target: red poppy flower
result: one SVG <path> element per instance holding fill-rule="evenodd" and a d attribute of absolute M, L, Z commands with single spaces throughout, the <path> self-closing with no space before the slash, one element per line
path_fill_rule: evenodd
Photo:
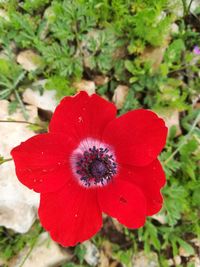
<path fill-rule="evenodd" d="M 138 228 L 144 225 L 146 216 L 153 215 L 161 209 L 163 200 L 160 191 L 165 183 L 165 175 L 157 157 L 165 145 L 167 133 L 164 121 L 151 111 L 142 109 L 131 111 L 121 116 L 116 118 L 116 109 L 114 105 L 95 94 L 89 96 L 83 91 L 73 97 L 65 97 L 56 109 L 49 126 L 49 133 L 34 136 L 13 149 L 11 153 L 15 163 L 17 177 L 21 183 L 41 194 L 39 212 L 39 218 L 44 228 L 49 231 L 53 239 L 64 246 L 71 246 L 88 239 L 100 230 L 102 223 L 102 212 L 116 218 L 121 223 L 130 228 Z"/>

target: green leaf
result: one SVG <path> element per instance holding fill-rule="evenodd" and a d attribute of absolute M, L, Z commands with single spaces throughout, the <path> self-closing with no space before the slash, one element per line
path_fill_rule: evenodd
<path fill-rule="evenodd" d="M 74 250 L 76 256 L 77 256 L 81 264 L 83 263 L 85 254 L 86 254 L 86 249 L 84 245 L 80 244 L 81 245 L 77 245 L 75 248 L 75 252 Z"/>
<path fill-rule="evenodd" d="M 56 90 L 56 97 L 59 99 L 63 98 L 62 97 L 71 95 L 75 93 L 75 89 L 71 86 L 70 85 L 69 81 L 64 77 L 56 75 L 51 77 L 50 77 L 45 85 L 45 89 L 50 90 Z"/>
<path fill-rule="evenodd" d="M 184 250 L 188 253 L 186 254 L 193 255 L 195 254 L 194 248 L 188 243 L 182 239 L 181 238 L 177 238 L 177 241 L 182 248 L 183 246 Z"/>

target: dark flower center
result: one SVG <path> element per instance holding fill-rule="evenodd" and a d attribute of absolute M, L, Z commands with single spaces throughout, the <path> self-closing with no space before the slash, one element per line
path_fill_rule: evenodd
<path fill-rule="evenodd" d="M 93 146 L 93 147 L 86 151 L 81 155 L 79 153 L 79 155 L 76 162 L 76 172 L 78 175 L 80 180 L 83 185 L 88 187 L 92 185 L 100 185 L 102 186 L 108 183 L 116 172 L 117 168 L 113 155 L 110 152 L 108 148 L 96 148 L 96 146 Z"/>
<path fill-rule="evenodd" d="M 95 160 L 90 164 L 89 169 L 90 172 L 93 177 L 101 177 L 105 175 L 107 171 L 107 168 L 105 163 L 98 159 Z"/>

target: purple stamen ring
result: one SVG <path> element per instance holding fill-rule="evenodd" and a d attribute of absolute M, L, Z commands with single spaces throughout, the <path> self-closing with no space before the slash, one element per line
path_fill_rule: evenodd
<path fill-rule="evenodd" d="M 109 146 L 97 140 L 91 139 L 87 139 L 82 141 L 78 147 L 73 153 L 71 159 L 72 169 L 80 185 L 87 187 L 103 186 L 109 183 L 117 172 L 117 166 L 115 157 L 114 152 Z"/>

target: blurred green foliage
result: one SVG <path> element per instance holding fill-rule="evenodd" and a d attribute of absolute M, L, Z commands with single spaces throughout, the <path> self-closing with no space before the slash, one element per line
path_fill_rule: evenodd
<path fill-rule="evenodd" d="M 14 233 L 12 230 L 5 229 L 4 227 L 0 227 L 0 259 L 1 257 L 4 261 L 8 260 L 14 255 L 18 253 L 26 246 L 30 246 L 30 247 L 34 246 L 34 245 L 37 240 L 39 235 L 42 231 L 42 229 L 41 225 L 36 222 L 32 227 L 32 228 L 29 233 L 23 234 L 24 235 Z"/>

